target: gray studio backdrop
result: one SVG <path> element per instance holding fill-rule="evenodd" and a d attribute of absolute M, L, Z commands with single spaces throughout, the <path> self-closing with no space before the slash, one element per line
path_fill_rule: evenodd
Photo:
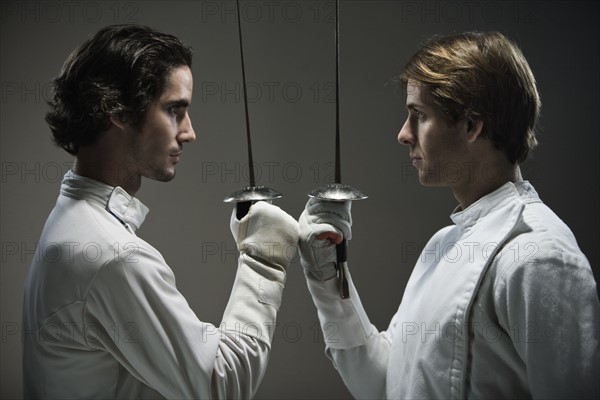
<path fill-rule="evenodd" d="M 390 82 L 422 41 L 433 34 L 476 30 L 500 30 L 520 44 L 537 78 L 543 101 L 539 150 L 523 168 L 524 177 L 532 181 L 544 200 L 569 224 L 598 274 L 598 94 L 598 6 L 593 2 L 525 1 L 387 1 L 341 0 L 341 113 L 343 180 L 367 193 L 370 199 L 353 204 L 354 236 L 349 246 L 350 269 L 372 323 L 384 330 L 397 307 L 420 248 L 436 230 L 447 224 L 455 203 L 449 189 L 420 187 L 406 150 L 395 141 L 406 115 L 402 93 Z M 176 274 L 178 287 L 200 319 L 219 325 L 235 274 L 236 256 L 228 225 L 231 207 L 221 201 L 226 195 L 244 185 L 248 176 L 234 1 L 2 1 L 1 6 L 1 300 L 1 398 L 21 398 L 21 326 L 22 286 L 43 224 L 56 199 L 60 181 L 73 159 L 52 145 L 44 117 L 49 90 L 48 84 L 72 49 L 100 27 L 114 23 L 142 23 L 179 36 L 194 49 L 194 96 L 191 114 L 197 136 L 196 143 L 187 146 L 175 180 L 167 184 L 144 180 L 138 196 L 151 210 L 139 235 L 159 249 Z M 332 181 L 334 147 L 334 3 L 330 1 L 297 0 L 291 1 L 241 1 L 251 121 L 258 181 L 285 193 L 276 204 L 298 218 L 311 188 Z M 298 259 L 290 267 L 269 366 L 257 398 L 344 398 L 350 395 L 323 352 L 323 341 Z"/>

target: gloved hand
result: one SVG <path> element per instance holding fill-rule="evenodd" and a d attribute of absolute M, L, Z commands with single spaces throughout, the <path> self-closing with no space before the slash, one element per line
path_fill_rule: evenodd
<path fill-rule="evenodd" d="M 247 214 L 239 221 L 236 216 L 236 209 L 231 213 L 230 228 L 238 249 L 241 255 L 247 255 L 262 262 L 271 267 L 285 271 L 296 253 L 299 234 L 298 224 L 296 220 L 278 207 L 263 201 L 259 201 L 251 206 Z"/>
<path fill-rule="evenodd" d="M 345 239 L 350 241 L 352 220 L 351 215 L 351 202 L 333 202 L 312 198 L 307 201 L 305 209 L 299 218 L 300 236 L 299 246 L 302 265 L 306 272 L 316 279 L 322 281 L 329 280 L 337 275 L 335 265 L 337 258 L 335 245 Z"/>

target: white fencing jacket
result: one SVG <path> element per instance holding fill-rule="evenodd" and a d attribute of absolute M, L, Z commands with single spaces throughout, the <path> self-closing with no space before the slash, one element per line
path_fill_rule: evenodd
<path fill-rule="evenodd" d="M 571 231 L 540 199 L 530 183 L 521 181 L 504 185 L 464 210 L 450 215 L 455 224 L 438 231 L 425 246 L 408 282 L 399 308 L 386 331 L 379 332 L 369 321 L 354 285 L 350 282 L 351 298 L 340 300 L 335 279 L 323 282 L 307 277 L 308 286 L 318 310 L 326 344 L 326 351 L 352 394 L 358 398 L 424 399 L 493 398 L 598 398 L 600 369 L 600 307 L 594 279 L 589 263 L 580 250 Z"/>
<path fill-rule="evenodd" d="M 135 235 L 149 209 L 122 189 L 79 176 L 70 171 L 65 175 L 57 202 L 46 223 L 25 283 L 23 314 L 23 369 L 25 398 L 81 399 L 86 398 L 248 398 L 254 395 L 266 368 L 277 310 L 280 304 L 285 274 L 248 257 L 241 257 L 232 293 L 220 327 L 200 321 L 176 287 L 173 273 L 157 250 Z"/>

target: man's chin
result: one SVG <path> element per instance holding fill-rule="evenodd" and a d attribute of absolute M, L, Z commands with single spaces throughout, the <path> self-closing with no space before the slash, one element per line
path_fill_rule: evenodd
<path fill-rule="evenodd" d="M 173 169 L 172 171 L 157 171 L 150 176 L 147 176 L 147 178 L 161 182 L 168 182 L 174 179 L 177 172 Z"/>
<path fill-rule="evenodd" d="M 428 176 L 424 176 L 420 175 L 419 177 L 419 181 L 422 186 L 429 187 L 434 187 L 445 186 L 444 183 L 440 182 L 439 178 L 435 178 Z"/>

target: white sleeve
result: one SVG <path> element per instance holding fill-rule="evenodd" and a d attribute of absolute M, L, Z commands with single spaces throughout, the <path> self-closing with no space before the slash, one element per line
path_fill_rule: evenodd
<path fill-rule="evenodd" d="M 501 277 L 494 294 L 500 323 L 510 335 L 520 357 L 526 365 L 527 377 L 533 398 L 598 398 L 600 394 L 598 379 L 600 375 L 600 308 L 595 281 L 589 264 L 586 260 L 567 252 L 554 251 L 540 251 L 536 257 L 526 263 L 516 263 Z"/>
<path fill-rule="evenodd" d="M 140 247 L 133 262 L 110 262 L 98 274 L 85 297 L 86 304 L 84 314 L 85 325 L 95 329 L 86 329 L 86 340 L 91 347 L 110 352 L 118 362 L 140 381 L 168 398 L 249 398 L 255 393 L 266 368 L 272 333 L 268 329 L 273 327 L 283 288 L 285 272 L 273 269 L 256 260 L 240 257 L 237 276 L 221 327 L 200 321 L 176 287 L 172 272 L 158 252 Z M 110 334 L 114 327 L 128 327 L 129 337 L 120 337 Z"/>
<path fill-rule="evenodd" d="M 212 398 L 252 398 L 256 392 L 266 369 L 278 311 L 280 306 L 285 277 L 285 271 L 267 266 L 264 261 L 242 253 L 238 262 L 238 270 L 231 294 L 220 328 L 223 334 L 220 342 L 212 378 Z"/>
<path fill-rule="evenodd" d="M 336 278 L 325 281 L 320 281 L 313 278 L 309 274 L 305 274 L 308 287 L 318 311 L 319 318 L 326 346 L 326 355 L 331 359 L 342 378 L 346 386 L 355 398 L 386 398 L 386 381 L 387 365 L 392 339 L 386 332 L 379 332 L 370 322 L 362 305 L 348 269 L 346 269 L 350 293 L 350 297 L 344 300 L 340 297 Z"/>

